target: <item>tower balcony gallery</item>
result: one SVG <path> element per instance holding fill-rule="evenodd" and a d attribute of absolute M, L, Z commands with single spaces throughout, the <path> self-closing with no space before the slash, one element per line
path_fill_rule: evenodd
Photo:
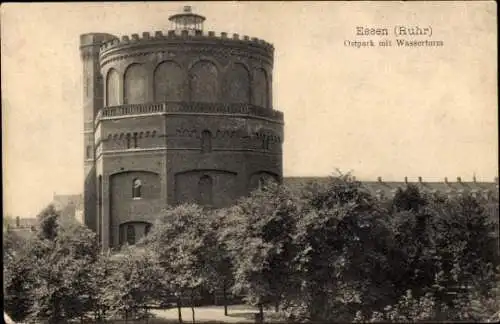
<path fill-rule="evenodd" d="M 283 113 L 272 108 L 272 78 L 274 47 L 265 41 L 236 34 L 203 32 L 205 17 L 192 13 L 190 7 L 185 7 L 183 12 L 170 16 L 171 30 L 120 37 L 102 33 L 88 33 L 80 36 L 80 49 L 83 66 L 84 156 L 85 165 L 84 212 L 86 225 L 97 232 L 103 248 L 117 247 L 126 242 L 133 243 L 147 233 L 155 219 L 165 206 L 191 202 L 215 208 L 231 205 L 238 197 L 246 195 L 264 181 L 282 181 Z"/>

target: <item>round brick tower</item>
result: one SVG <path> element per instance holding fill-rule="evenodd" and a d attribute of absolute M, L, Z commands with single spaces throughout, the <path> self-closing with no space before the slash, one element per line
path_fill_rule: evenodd
<path fill-rule="evenodd" d="M 95 148 L 93 164 L 95 168 L 96 228 L 104 248 L 118 246 L 125 242 L 133 243 L 148 231 L 154 220 L 165 206 L 191 202 L 215 208 L 227 206 L 257 187 L 266 180 L 282 181 L 283 114 L 272 107 L 272 75 L 274 46 L 260 39 L 203 31 L 205 17 L 192 13 L 189 7 L 185 7 L 184 12 L 170 17 L 173 28 L 166 33 L 158 32 L 107 39 L 101 45 L 98 58 L 104 96 L 103 108 L 96 111 L 93 124 Z"/>

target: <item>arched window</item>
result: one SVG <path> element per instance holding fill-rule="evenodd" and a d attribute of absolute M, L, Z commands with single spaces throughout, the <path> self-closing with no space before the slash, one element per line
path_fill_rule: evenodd
<path fill-rule="evenodd" d="M 119 83 L 119 75 L 117 71 L 113 69 L 111 69 L 108 73 L 106 80 L 106 105 L 109 106 L 115 106 L 120 104 Z"/>
<path fill-rule="evenodd" d="M 130 245 L 134 245 L 135 243 L 135 228 L 133 224 L 128 224 L 126 228 L 126 233 L 127 243 Z"/>
<path fill-rule="evenodd" d="M 225 85 L 226 90 L 227 94 L 227 98 L 228 102 L 233 103 L 250 103 L 250 79 L 248 70 L 241 64 L 235 64 L 228 72 Z"/>
<path fill-rule="evenodd" d="M 133 190 L 132 197 L 136 199 L 139 198 L 141 198 L 141 195 L 142 183 L 140 179 L 135 179 L 133 182 Z"/>
<path fill-rule="evenodd" d="M 268 108 L 269 94 L 268 83 L 268 79 L 266 71 L 262 69 L 258 69 L 255 74 L 254 85 L 254 104 L 261 107 Z"/>
<path fill-rule="evenodd" d="M 156 102 L 171 101 L 182 101 L 184 98 L 184 93 L 185 75 L 182 69 L 174 62 L 164 62 L 159 64 L 154 73 L 154 98 Z"/>
<path fill-rule="evenodd" d="M 199 204 L 202 205 L 212 205 L 212 192 L 213 182 L 211 177 L 207 175 L 205 175 L 200 178 L 199 183 Z"/>
<path fill-rule="evenodd" d="M 146 94 L 147 72 L 143 65 L 136 64 L 132 64 L 127 70 L 124 77 L 124 104 L 133 104 L 144 103 L 146 99 Z"/>
<path fill-rule="evenodd" d="M 217 68 L 213 63 L 206 61 L 196 63 L 191 69 L 190 72 L 190 80 L 191 100 L 195 102 L 217 102 L 219 93 L 218 72 Z"/>
<path fill-rule="evenodd" d="M 206 130 L 204 130 L 201 134 L 201 149 L 202 153 L 208 153 L 212 151 L 212 142 L 211 144 L 212 135 L 210 131 Z"/>

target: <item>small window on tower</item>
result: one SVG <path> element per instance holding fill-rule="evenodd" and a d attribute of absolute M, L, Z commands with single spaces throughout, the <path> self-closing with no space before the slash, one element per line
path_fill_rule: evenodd
<path fill-rule="evenodd" d="M 142 183 L 140 179 L 135 179 L 133 182 L 133 191 L 132 196 L 134 199 L 138 199 L 142 197 L 141 195 Z"/>
<path fill-rule="evenodd" d="M 269 150 L 270 137 L 269 136 L 265 136 L 264 135 L 263 140 L 262 146 L 264 150 Z"/>
<path fill-rule="evenodd" d="M 208 153 L 212 151 L 212 142 L 211 144 L 212 135 L 210 131 L 206 130 L 204 130 L 201 134 L 201 149 L 202 153 Z"/>
<path fill-rule="evenodd" d="M 126 137 L 126 141 L 127 149 L 130 149 L 131 147 L 131 139 L 130 134 L 127 134 Z"/>
<path fill-rule="evenodd" d="M 139 134 L 135 133 L 133 135 L 133 148 L 137 148 L 138 146 L 138 135 Z"/>
<path fill-rule="evenodd" d="M 92 147 L 89 145 L 87 145 L 86 148 L 86 156 L 85 154 L 86 159 L 91 159 L 92 151 Z"/>

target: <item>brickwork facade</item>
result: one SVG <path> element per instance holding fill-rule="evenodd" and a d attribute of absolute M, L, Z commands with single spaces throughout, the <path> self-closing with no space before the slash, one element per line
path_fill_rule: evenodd
<path fill-rule="evenodd" d="M 282 180 L 283 114 L 272 107 L 272 76 L 274 49 L 272 45 L 259 39 L 221 33 L 182 29 L 156 33 L 118 37 L 106 34 L 86 34 L 81 36 L 81 48 L 84 76 L 85 174 L 84 207 L 85 223 L 97 232 L 103 248 L 115 248 L 126 242 L 134 242 L 146 233 L 164 206 L 192 202 L 211 207 L 223 207 L 232 204 L 238 197 L 246 195 L 264 179 Z"/>

